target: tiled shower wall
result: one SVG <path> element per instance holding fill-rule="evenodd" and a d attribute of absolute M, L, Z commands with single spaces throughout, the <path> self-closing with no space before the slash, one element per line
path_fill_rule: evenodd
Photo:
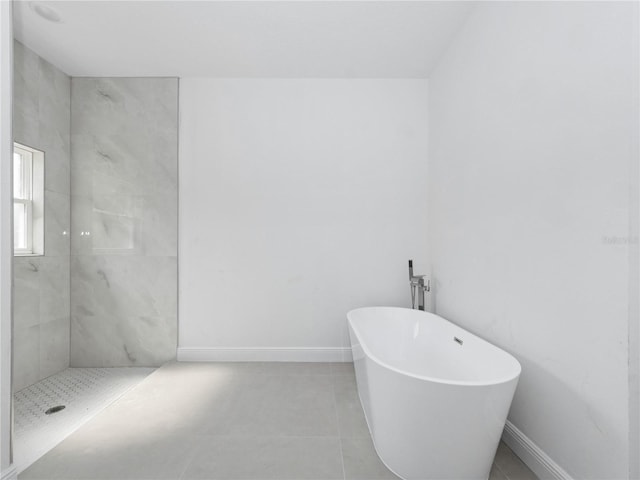
<path fill-rule="evenodd" d="M 178 80 L 169 78 L 72 78 L 71 163 L 72 224 L 71 259 L 71 367 L 158 366 L 175 356 L 177 340 L 177 161 Z"/>
<path fill-rule="evenodd" d="M 13 289 L 14 329 L 13 344 L 14 356 L 13 389 L 18 391 L 69 366 L 70 300 L 69 254 L 70 250 L 70 78 L 58 69 L 18 42 L 14 43 L 14 78 L 13 133 L 15 141 L 45 152 L 45 243 L 43 256 L 14 257 L 14 282 Z"/>
<path fill-rule="evenodd" d="M 45 152 L 45 243 L 44 256 L 14 257 L 14 358 L 13 387 L 17 391 L 66 368 L 71 366 L 157 366 L 174 357 L 177 338 L 177 131 L 178 79 L 113 79 L 71 78 L 21 44 L 14 42 L 14 67 L 13 135 L 16 141 Z"/>

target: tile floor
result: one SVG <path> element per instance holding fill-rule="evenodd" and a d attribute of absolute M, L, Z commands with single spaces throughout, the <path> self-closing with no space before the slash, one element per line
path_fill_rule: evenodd
<path fill-rule="evenodd" d="M 105 408 L 153 372 L 155 368 L 68 368 L 14 394 L 13 460 L 18 472 L 22 471 Z M 65 409 L 49 416 L 45 413 L 48 408 L 64 404 Z"/>
<path fill-rule="evenodd" d="M 257 480 L 350 479 L 368 480 L 397 478 L 385 468 L 375 454 L 357 395 L 352 364 L 240 363 L 170 363 L 159 369 L 74 433 L 21 474 L 18 479 L 249 479 Z M 505 445 L 501 443 L 491 475 L 491 480 L 535 480 L 535 476 Z"/>

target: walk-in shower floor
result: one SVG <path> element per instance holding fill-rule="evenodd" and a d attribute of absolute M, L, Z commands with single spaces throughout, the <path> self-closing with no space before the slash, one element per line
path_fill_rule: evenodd
<path fill-rule="evenodd" d="M 19 391 L 14 396 L 14 462 L 19 472 L 26 468 L 102 410 L 140 382 L 152 372 L 154 368 L 70 368 Z M 45 414 L 46 409 L 64 404 L 65 409 L 49 415 Z"/>

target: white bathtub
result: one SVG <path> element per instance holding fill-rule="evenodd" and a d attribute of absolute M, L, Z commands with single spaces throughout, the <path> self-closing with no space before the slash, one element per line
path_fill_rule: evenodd
<path fill-rule="evenodd" d="M 347 314 L 358 390 L 368 424 L 378 455 L 388 468 L 401 478 L 409 480 L 464 479 L 487 479 L 489 474 L 521 370 L 520 364 L 511 355 L 436 315 L 416 310 L 388 307 L 372 307 L 353 310 Z"/>

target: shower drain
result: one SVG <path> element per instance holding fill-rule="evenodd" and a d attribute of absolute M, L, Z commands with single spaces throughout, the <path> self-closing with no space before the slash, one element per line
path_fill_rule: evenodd
<path fill-rule="evenodd" d="M 65 405 L 60 405 L 49 408 L 45 412 L 46 415 L 50 415 L 58 412 L 66 408 Z"/>

